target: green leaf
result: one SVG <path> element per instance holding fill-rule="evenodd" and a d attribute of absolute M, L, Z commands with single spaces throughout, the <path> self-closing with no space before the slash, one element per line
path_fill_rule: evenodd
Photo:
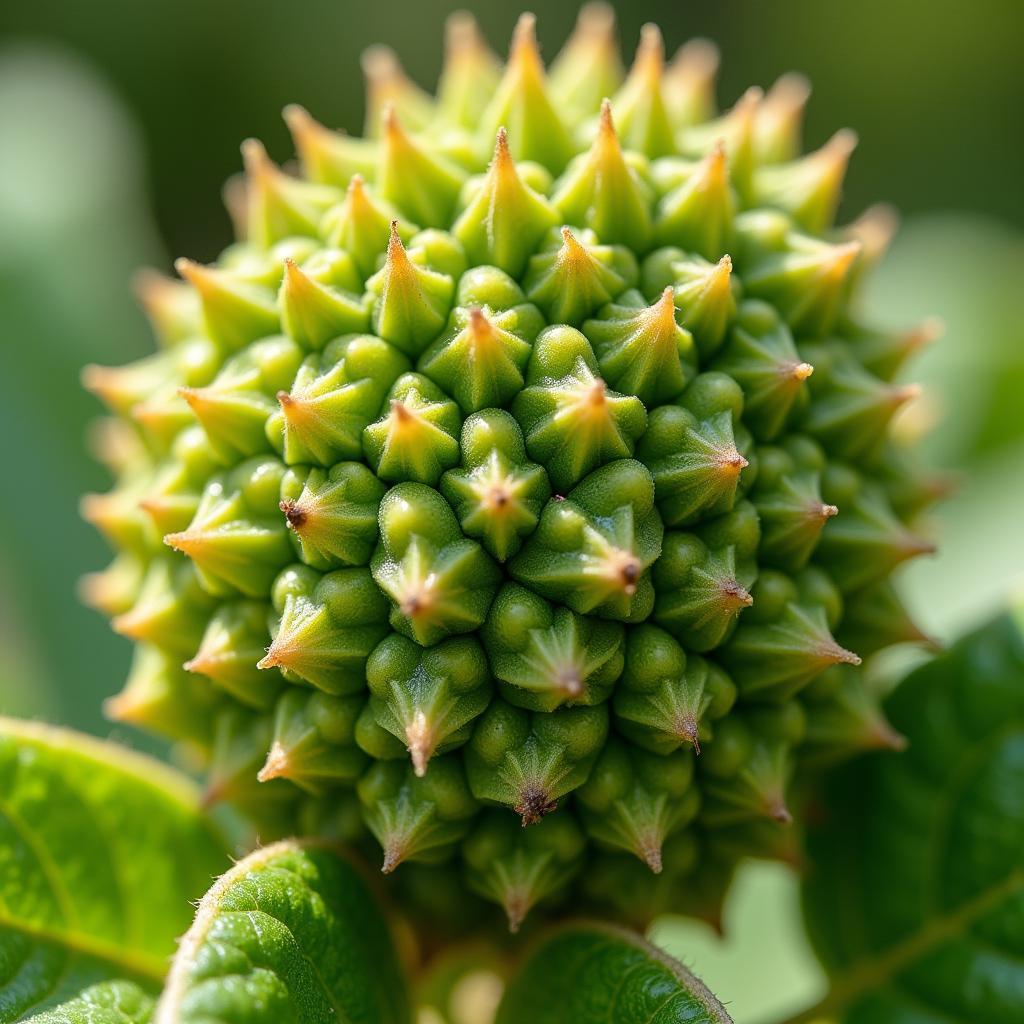
<path fill-rule="evenodd" d="M 181 943 L 156 1012 L 156 1024 L 320 1024 L 399 1024 L 410 1020 L 406 991 L 389 932 L 359 871 L 335 850 L 323 844 L 290 840 L 259 849 L 223 875 L 203 898 L 193 924 Z"/>
<path fill-rule="evenodd" d="M 154 998 L 133 982 L 118 980 L 101 982 L 86 989 L 78 996 L 59 1006 L 31 1017 L 25 1024 L 147 1024 L 151 1021 L 155 1002 Z"/>
<path fill-rule="evenodd" d="M 1024 1020 L 1024 640 L 1019 622 L 1005 614 L 960 640 L 946 653 L 914 671 L 898 688 L 886 707 L 892 724 L 911 741 L 907 753 L 875 756 L 838 773 L 826 790 L 825 824 L 811 836 L 810 861 L 816 866 L 805 887 L 805 913 L 816 949 L 833 979 L 831 994 L 819 1005 L 791 1019 L 790 1024 L 828 1019 L 851 1024 L 999 1024 Z"/>
<path fill-rule="evenodd" d="M 536 947 L 510 985 L 497 1015 L 496 1024 L 561 1024 L 566 1021 L 599 1022 L 613 1024 L 731 1024 L 731 1017 L 707 988 L 678 962 L 630 931 L 603 924 L 581 923 L 562 927 Z"/>
<path fill-rule="evenodd" d="M 95 1023 L 142 1020 L 142 991 L 160 988 L 176 938 L 188 926 L 189 900 L 199 896 L 226 858 L 220 839 L 199 810 L 199 793 L 191 782 L 157 761 L 70 731 L 0 717 L 0 1022 L 14 1021 L 73 1000 L 41 1020 Z M 134 985 L 99 985 L 117 978 Z"/>

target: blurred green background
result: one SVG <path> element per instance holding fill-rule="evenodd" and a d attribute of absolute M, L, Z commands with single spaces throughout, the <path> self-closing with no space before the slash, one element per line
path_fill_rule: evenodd
<path fill-rule="evenodd" d="M 363 119 L 359 52 L 371 42 L 389 41 L 418 81 L 432 85 L 439 68 L 443 17 L 457 5 L 437 0 L 364 4 L 324 0 L 285 5 L 239 0 L 97 0 L 0 4 L 0 433 L 3 455 L 0 549 L 0 712 L 39 716 L 108 734 L 99 701 L 119 688 L 127 666 L 128 644 L 112 636 L 101 618 L 76 602 L 75 580 L 108 559 L 103 543 L 77 516 L 78 495 L 106 483 L 86 452 L 86 430 L 100 408 L 77 384 L 83 362 L 118 363 L 149 351 L 148 332 L 127 288 L 131 270 L 143 263 L 168 268 L 173 254 L 210 260 L 230 237 L 219 188 L 239 168 L 238 142 L 260 136 L 279 160 L 290 154 L 279 109 L 297 100 L 324 122 L 357 132 Z M 1024 6 L 1017 0 L 830 0 L 732 0 L 690 5 L 634 0 L 618 10 L 627 56 L 644 21 L 659 21 L 670 50 L 693 34 L 712 37 L 724 52 L 719 99 L 727 106 L 750 84 L 767 85 L 784 70 L 803 70 L 815 83 L 806 132 L 812 147 L 845 124 L 861 133 L 842 209 L 850 218 L 878 198 L 896 203 L 905 217 L 900 237 L 872 284 L 869 306 L 882 322 L 906 326 L 933 312 L 946 320 L 946 335 L 913 368 L 928 392 L 914 418 L 935 424 L 922 445 L 931 464 L 958 473 L 960 489 L 935 515 L 941 555 L 908 571 L 903 584 L 923 625 L 940 639 L 962 630 L 1024 579 L 1024 148 L 1020 114 L 1024 99 Z M 792 878 L 774 867 L 746 874 L 727 912 L 728 924 L 743 916 L 742 941 L 718 942 L 695 926 L 666 925 L 658 934 L 731 1000 L 739 1024 L 754 1024 L 812 994 L 819 981 L 799 940 Z M 552 56 L 576 17 L 576 3 L 548 0 L 539 11 L 541 42 Z M 502 50 L 519 10 L 505 3 L 481 2 L 472 7 L 494 47 Z"/>

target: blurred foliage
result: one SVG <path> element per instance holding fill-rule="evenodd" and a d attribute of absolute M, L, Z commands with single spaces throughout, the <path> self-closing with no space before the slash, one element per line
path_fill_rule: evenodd
<path fill-rule="evenodd" d="M 1024 139 L 1019 130 L 1024 64 L 1019 58 L 1024 9 L 1018 0 L 903 0 L 832 0 L 826 4 L 799 0 L 722 0 L 713 4 L 677 4 L 662 0 L 638 0 L 618 6 L 624 52 L 631 54 L 643 21 L 661 24 L 669 51 L 690 36 L 705 35 L 723 49 L 720 100 L 730 105 L 749 84 L 767 85 L 781 73 L 795 68 L 810 76 L 815 91 L 809 111 L 808 142 L 818 145 L 839 126 L 850 125 L 862 134 L 845 205 L 851 215 L 877 199 L 891 200 L 907 213 L 947 207 L 985 211 L 1024 225 Z M 89 57 L 122 95 L 143 128 L 159 222 L 171 252 L 206 260 L 222 248 L 228 223 L 217 199 L 222 182 L 239 167 L 238 143 L 247 136 L 262 137 L 273 155 L 282 158 L 291 151 L 279 112 L 287 102 L 301 102 L 322 122 L 356 132 L 363 123 L 359 52 L 372 41 L 393 45 L 413 77 L 432 85 L 440 68 L 443 17 L 460 5 L 473 9 L 494 47 L 503 51 L 521 6 L 498 0 L 454 0 L 381 0 L 369 4 L 343 0 L 305 0 L 299 5 L 253 0 L 101 0 L 86 4 L 65 0 L 35 0 L 30 4 L 0 4 L 0 36 L 44 36 Z M 539 7 L 541 40 L 548 55 L 554 54 L 572 24 L 578 3 L 555 0 Z"/>

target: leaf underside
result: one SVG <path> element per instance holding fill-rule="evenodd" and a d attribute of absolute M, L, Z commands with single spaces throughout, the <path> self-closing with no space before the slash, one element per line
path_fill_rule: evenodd
<path fill-rule="evenodd" d="M 792 1021 L 832 1018 L 851 1024 L 1015 1024 L 1024 1021 L 1024 637 L 1011 616 L 1005 616 L 967 636 L 942 656 L 912 673 L 895 692 L 887 709 L 894 726 L 911 740 L 906 754 L 877 756 L 842 770 L 826 792 L 825 825 L 811 836 L 810 859 L 815 868 L 804 890 L 805 914 L 817 951 L 834 979 L 832 993 L 822 1004 Z"/>

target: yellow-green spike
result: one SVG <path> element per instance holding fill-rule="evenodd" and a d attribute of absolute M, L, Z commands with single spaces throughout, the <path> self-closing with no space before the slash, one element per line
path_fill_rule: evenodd
<path fill-rule="evenodd" d="M 433 155 L 410 136 L 401 123 L 396 109 L 389 105 L 383 110 L 377 185 L 380 195 L 418 223 L 430 227 L 449 227 L 456 202 L 466 176 L 462 170 L 442 157 Z"/>
<path fill-rule="evenodd" d="M 154 270 L 144 268 L 134 274 L 132 282 L 133 291 L 149 322 L 157 342 L 163 347 L 169 347 L 193 336 L 198 332 L 201 316 L 198 300 L 194 291 L 185 284 Z"/>
<path fill-rule="evenodd" d="M 733 222 L 737 209 L 737 199 L 731 185 L 724 143 L 719 140 L 686 180 L 662 198 L 657 207 L 655 226 L 656 243 L 664 245 L 675 245 L 711 260 L 718 260 L 730 246 Z"/>
<path fill-rule="evenodd" d="M 432 97 L 413 82 L 405 73 L 395 52 L 390 47 L 375 44 L 364 51 L 361 58 L 361 64 L 365 79 L 367 94 L 367 104 L 364 133 L 367 138 L 375 138 L 381 133 L 383 111 L 390 106 L 400 115 L 404 123 L 413 131 L 420 131 L 430 123 L 434 116 L 434 103 Z"/>
<path fill-rule="evenodd" d="M 552 202 L 566 222 L 591 228 L 603 242 L 623 244 L 641 255 L 649 248 L 652 239 L 651 198 L 646 187 L 624 158 L 613 120 L 610 102 L 606 99 L 602 104 L 597 133 L 590 150 L 573 162 L 555 187 Z"/>
<path fill-rule="evenodd" d="M 320 221 L 325 211 L 337 202 L 339 197 L 335 189 L 292 178 L 282 172 L 269 158 L 264 147 L 258 140 L 248 139 L 241 145 L 246 173 L 247 228 L 245 237 L 252 244 L 265 249 L 285 238 L 296 236 L 316 237 Z"/>
<path fill-rule="evenodd" d="M 276 333 L 279 329 L 279 316 L 272 295 L 264 289 L 240 280 L 228 271 L 199 264 L 182 257 L 175 262 L 176 271 L 195 288 L 202 306 L 204 326 L 210 338 L 227 351 L 238 351 L 256 339 Z"/>
<path fill-rule="evenodd" d="M 782 316 L 797 335 L 822 336 L 832 329 L 840 312 L 847 289 L 847 279 L 861 251 L 860 242 L 853 241 L 838 245 L 815 242 L 802 248 L 769 257 L 745 276 L 746 289 L 751 296 L 766 299 L 774 304 Z"/>
<path fill-rule="evenodd" d="M 494 265 L 516 277 L 522 273 L 530 256 L 546 233 L 558 223 L 558 213 L 547 199 L 523 181 L 512 158 L 505 129 L 501 126 L 497 133 L 494 155 L 482 184 L 452 228 L 452 233 L 463 245 L 471 263 Z"/>
<path fill-rule="evenodd" d="M 365 331 L 369 325 L 369 314 L 366 304 L 361 298 L 319 281 L 299 267 L 294 260 L 287 258 L 285 262 L 285 273 L 279 296 L 282 326 L 287 334 L 305 349 L 320 349 L 330 340 L 341 335 Z"/>
<path fill-rule="evenodd" d="M 755 190 L 758 201 L 766 205 L 776 206 L 790 213 L 803 228 L 818 234 L 832 226 L 841 195 L 842 185 L 848 163 L 857 142 L 857 135 L 853 132 L 845 129 L 838 132 L 819 150 L 791 162 L 761 168 L 755 175 Z"/>
<path fill-rule="evenodd" d="M 372 317 L 374 332 L 408 355 L 418 355 L 436 338 L 446 323 L 454 292 L 454 281 L 447 275 L 416 265 L 410 259 L 399 234 L 397 220 L 391 223 L 387 255 L 383 267 L 367 283 L 367 290 L 376 296 Z"/>
<path fill-rule="evenodd" d="M 505 126 L 509 131 L 511 151 L 516 160 L 532 160 L 540 163 L 553 173 L 561 172 L 575 151 L 570 134 L 548 94 L 545 71 L 539 52 L 535 32 L 535 16 L 524 13 L 517 22 L 504 75 L 481 120 L 480 131 L 486 141 L 495 136 L 500 126 Z"/>
<path fill-rule="evenodd" d="M 689 41 L 679 48 L 665 71 L 663 79 L 663 93 L 666 107 L 673 125 L 683 127 L 708 121 L 714 116 L 716 110 L 715 87 L 720 58 L 718 47 L 708 39 L 697 38 Z"/>
<path fill-rule="evenodd" d="M 758 111 L 763 101 L 763 90 L 755 87 L 747 90 L 737 103 L 726 113 L 715 120 L 683 129 L 680 134 L 680 147 L 683 152 L 692 156 L 700 157 L 711 151 L 719 139 L 723 141 L 729 161 L 731 179 L 741 198 L 749 202 L 754 196 L 753 180 L 755 164 L 754 135 Z"/>
<path fill-rule="evenodd" d="M 360 174 L 371 180 L 375 177 L 378 160 L 377 153 L 378 147 L 375 142 L 359 138 L 353 138 L 327 128 L 318 122 L 300 105 L 293 104 L 286 107 L 283 112 L 284 119 L 292 135 L 306 178 L 314 182 L 342 187 L 346 186 L 354 174 Z"/>
<path fill-rule="evenodd" d="M 621 86 L 624 76 L 615 30 L 615 13 L 611 4 L 596 0 L 581 6 L 574 32 L 551 64 L 549 78 L 551 92 L 575 120 L 594 115 L 605 97 L 612 95 Z"/>
<path fill-rule="evenodd" d="M 445 37 L 445 59 L 438 87 L 437 109 L 441 119 L 461 128 L 475 130 L 490 98 L 497 88 L 501 77 L 500 63 L 487 45 L 473 16 L 466 11 L 456 11 L 447 19 Z"/>
<path fill-rule="evenodd" d="M 634 61 L 625 82 L 613 98 L 612 105 L 622 141 L 626 148 L 640 152 L 650 158 L 672 154 L 676 151 L 674 135 L 662 89 L 664 68 L 664 44 L 660 30 L 656 25 L 649 23 L 644 25 Z"/>
<path fill-rule="evenodd" d="M 536 255 L 530 260 L 529 269 L 523 283 L 527 298 L 541 308 L 552 323 L 576 324 L 617 295 L 629 284 L 614 263 L 614 252 L 611 246 L 587 245 L 579 241 L 568 226 L 561 229 L 562 244 L 558 249 Z"/>
<path fill-rule="evenodd" d="M 354 174 L 349 183 L 344 201 L 326 213 L 321 226 L 321 231 L 326 242 L 349 253 L 364 281 L 378 269 L 378 261 L 387 248 L 392 220 L 397 222 L 400 236 L 407 242 L 419 230 L 412 223 L 400 219 L 393 207 L 374 197 L 369 192 L 362 175 Z"/>
<path fill-rule="evenodd" d="M 781 76 L 770 88 L 758 110 L 755 128 L 755 152 L 759 163 L 770 164 L 793 160 L 800 154 L 804 111 L 811 92 L 810 84 L 803 75 L 791 72 Z"/>

